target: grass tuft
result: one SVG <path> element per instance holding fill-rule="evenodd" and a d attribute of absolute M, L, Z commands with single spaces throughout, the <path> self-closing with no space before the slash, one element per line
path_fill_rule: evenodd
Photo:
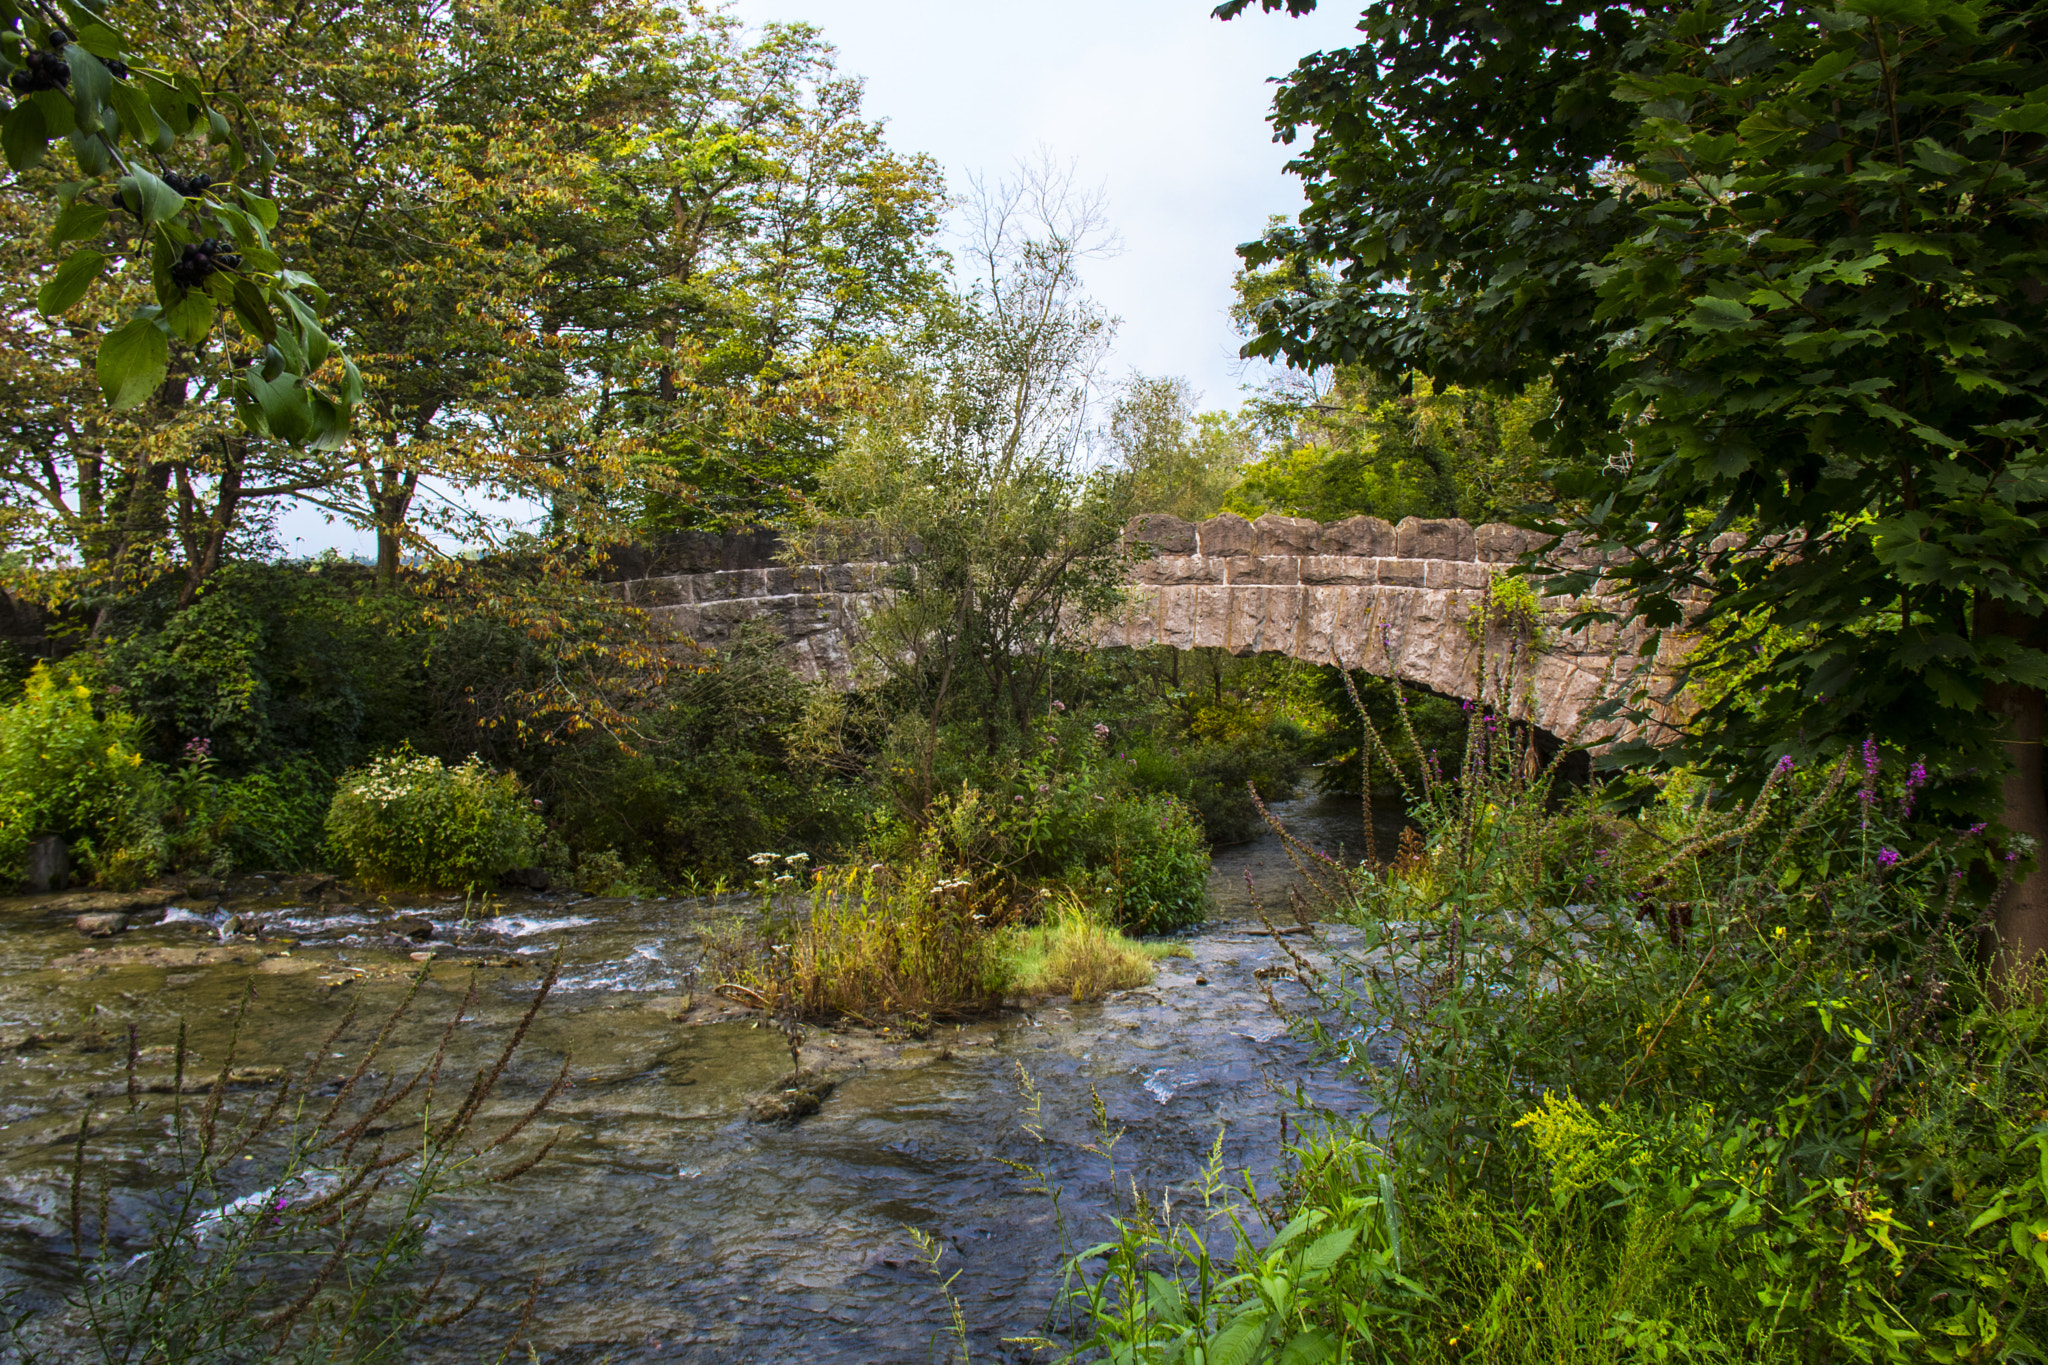
<path fill-rule="evenodd" d="M 1154 964 L 1159 958 L 1190 954 L 1184 943 L 1136 941 L 1110 926 L 1072 900 L 1041 926 L 1010 930 L 1007 947 L 1015 966 L 1016 989 L 1021 993 L 1040 996 L 1069 995 L 1076 1001 L 1092 1001 L 1106 994 L 1148 984 L 1154 977 Z"/>

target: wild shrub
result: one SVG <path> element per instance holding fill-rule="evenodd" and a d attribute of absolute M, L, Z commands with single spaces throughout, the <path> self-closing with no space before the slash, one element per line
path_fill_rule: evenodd
<path fill-rule="evenodd" d="M 80 860 L 90 869 L 119 872 L 125 867 L 122 854 L 139 806 L 147 799 L 156 774 L 144 765 L 133 717 L 119 710 L 102 711 L 90 686 L 39 663 L 30 674 L 21 697 L 0 710 L 0 879 L 18 883 L 24 872 L 28 845 L 41 836 L 56 835 L 79 845 Z M 154 873 L 154 861 L 139 870 L 138 881 Z"/>
<path fill-rule="evenodd" d="M 1007 948 L 1016 961 L 1015 986 L 1022 993 L 1040 995 L 1066 995 L 1077 1001 L 1089 1001 L 1112 992 L 1131 989 L 1151 982 L 1157 957 L 1186 953 L 1184 945 L 1136 941 L 1125 936 L 1075 899 L 1069 898 L 1039 925 L 1009 929 Z"/>
<path fill-rule="evenodd" d="M 1144 790 L 1135 779 L 1139 757 L 1120 746 L 1108 723 L 1081 718 L 1056 701 L 1036 727 L 1027 750 L 964 763 L 944 784 L 948 789 L 913 819 L 884 823 L 873 844 L 883 858 L 911 858 L 922 843 L 934 839 L 959 865 L 980 868 L 982 877 L 1020 903 L 1051 883 L 1083 892 L 1112 925 L 1135 933 L 1164 933 L 1199 921 L 1206 909 L 1209 860 L 1201 825 L 1187 805 L 1169 793 Z"/>
<path fill-rule="evenodd" d="M 404 748 L 343 776 L 325 821 L 328 843 L 338 860 L 367 885 L 398 888 L 455 889 L 489 884 L 506 872 L 535 863 L 546 831 L 515 776 L 495 773 L 474 758 L 454 768 Z"/>

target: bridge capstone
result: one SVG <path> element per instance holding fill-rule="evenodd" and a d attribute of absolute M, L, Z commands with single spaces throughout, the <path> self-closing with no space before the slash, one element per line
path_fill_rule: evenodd
<path fill-rule="evenodd" d="M 1329 524 L 1267 513 L 1255 522 L 1227 513 L 1197 524 L 1158 514 L 1134 517 L 1123 534 L 1129 575 L 1122 605 L 1105 617 L 1068 624 L 1075 643 L 1100 648 L 1217 648 L 1238 656 L 1271 652 L 1396 678 L 1454 698 L 1498 700 L 1511 658 L 1517 671 L 1512 712 L 1555 734 L 1602 746 L 1634 731 L 1616 720 L 1591 721 L 1587 713 L 1607 697 L 1641 693 L 1659 729 L 1678 723 L 1668 697 L 1683 643 L 1668 634 L 1655 655 L 1641 656 L 1648 633 L 1638 625 L 1561 629 L 1582 601 L 1555 597 L 1538 599 L 1533 619 L 1495 604 L 1493 585 L 1528 550 L 1547 547 L 1550 564 L 1598 569 L 1601 559 L 1569 542 L 1554 546 L 1521 528 L 1448 519 L 1407 519 L 1396 525 L 1365 515 Z M 674 573 L 629 562 L 619 592 L 676 635 L 713 648 L 727 643 L 747 623 L 763 622 L 779 634 L 785 659 L 803 675 L 849 686 L 858 679 L 860 623 L 886 594 L 892 568 L 875 536 L 854 529 L 812 539 L 841 556 L 830 563 L 780 564 L 757 534 L 737 546 L 697 545 Z"/>

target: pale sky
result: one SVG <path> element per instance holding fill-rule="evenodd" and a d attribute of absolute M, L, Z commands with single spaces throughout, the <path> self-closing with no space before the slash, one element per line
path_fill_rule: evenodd
<path fill-rule="evenodd" d="M 1092 292 L 1123 322 L 1113 364 L 1188 379 L 1212 406 L 1234 406 L 1236 339 L 1227 319 L 1237 244 L 1259 234 L 1270 215 L 1299 210 L 1297 183 L 1281 171 L 1290 151 L 1273 142 L 1267 119 L 1273 78 L 1310 52 L 1352 44 L 1359 5 L 1339 0 L 1303 19 L 1253 10 L 1226 24 L 1209 17 L 1215 0 L 1041 0 L 1026 4 L 968 0 L 738 0 L 734 10 L 751 24 L 775 20 L 812 22 L 840 49 L 840 69 L 866 78 L 868 115 L 886 119 L 893 148 L 936 156 L 957 192 L 974 172 L 994 180 L 1043 147 L 1057 162 L 1074 161 L 1079 185 L 1105 189 L 1109 216 L 1124 241 L 1121 257 L 1093 263 L 1088 272 Z"/>
<path fill-rule="evenodd" d="M 885 119 L 893 148 L 934 155 L 957 193 L 976 172 L 994 181 L 1040 151 L 1075 166 L 1078 185 L 1104 190 L 1109 219 L 1123 242 L 1121 255 L 1088 265 L 1089 289 L 1122 323 L 1110 368 L 1186 378 L 1211 408 L 1236 406 L 1238 343 L 1227 317 L 1237 244 L 1257 235 L 1270 216 L 1299 210 L 1297 183 L 1281 171 L 1290 152 L 1270 138 L 1270 81 L 1311 51 L 1351 45 L 1359 4 L 1339 0 L 1303 19 L 1253 10 L 1225 25 L 1208 16 L 1215 0 L 1041 0 L 1028 4 L 965 0 L 736 0 L 734 9 L 746 22 L 799 21 L 815 24 L 840 51 L 840 69 L 866 78 L 868 117 Z M 334 546 L 346 553 L 365 553 L 371 540 L 298 511 L 280 529 L 288 554 Z"/>

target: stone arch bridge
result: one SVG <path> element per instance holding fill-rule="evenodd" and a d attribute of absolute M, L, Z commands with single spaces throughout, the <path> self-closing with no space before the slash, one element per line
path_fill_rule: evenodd
<path fill-rule="evenodd" d="M 1510 525 L 1410 518 L 1397 525 L 1365 516 L 1329 524 L 1268 514 L 1254 522 L 1228 513 L 1197 524 L 1158 514 L 1134 518 L 1123 535 L 1131 555 L 1127 599 L 1115 614 L 1071 626 L 1079 642 L 1098 647 L 1219 648 L 1239 656 L 1269 652 L 1396 678 L 1448 697 L 1497 700 L 1506 659 L 1521 658 L 1512 711 L 1553 735 L 1601 746 L 1633 731 L 1618 721 L 1587 721 L 1587 712 L 1607 696 L 1643 689 L 1659 728 L 1676 720 L 1664 698 L 1677 660 L 1670 636 L 1656 658 L 1639 659 L 1642 627 L 1599 625 L 1567 634 L 1559 626 L 1577 604 L 1561 597 L 1540 599 L 1534 637 L 1490 607 L 1493 581 L 1539 540 Z M 789 564 L 773 532 L 747 531 L 722 536 L 694 532 L 654 552 L 618 551 L 612 572 L 624 597 L 677 635 L 715 648 L 747 622 L 768 621 L 783 635 L 783 655 L 801 674 L 852 685 L 861 621 L 885 590 L 891 563 L 857 552 L 842 562 Z M 1599 556 L 1562 548 L 1550 556 L 1559 565 L 1598 568 Z"/>

